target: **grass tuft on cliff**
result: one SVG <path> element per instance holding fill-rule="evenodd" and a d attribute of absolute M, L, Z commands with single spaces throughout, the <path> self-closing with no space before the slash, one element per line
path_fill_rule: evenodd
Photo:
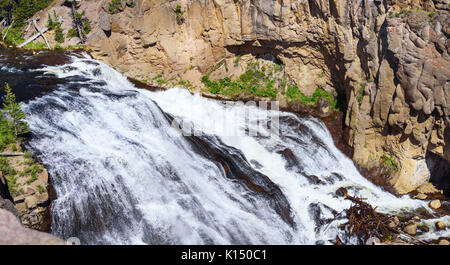
<path fill-rule="evenodd" d="M 382 155 L 379 160 L 382 166 L 392 172 L 397 172 L 399 169 L 397 164 L 394 159 L 394 156 L 391 154 L 389 157 L 385 155 Z"/>
<path fill-rule="evenodd" d="M 120 12 L 122 7 L 122 5 L 121 0 L 112 0 L 108 5 L 108 10 L 110 14 L 115 14 Z"/>
<path fill-rule="evenodd" d="M 286 96 L 290 99 L 297 100 L 303 103 L 303 104 L 312 106 L 317 105 L 318 102 L 320 98 L 322 98 L 328 100 L 330 104 L 331 109 L 335 110 L 339 110 L 338 103 L 333 95 L 332 95 L 326 91 L 321 87 L 317 87 L 315 91 L 311 97 L 308 97 L 304 95 L 301 91 L 299 91 L 297 87 L 293 85 L 288 85 L 288 90 L 287 88 Z"/>

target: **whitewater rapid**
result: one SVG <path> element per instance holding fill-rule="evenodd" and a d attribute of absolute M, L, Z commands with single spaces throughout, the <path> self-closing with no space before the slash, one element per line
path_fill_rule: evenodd
<path fill-rule="evenodd" d="M 24 106 L 33 136 L 28 145 L 49 170 L 57 197 L 52 204 L 52 233 L 62 238 L 79 237 L 82 244 L 329 244 L 339 235 L 344 236 L 338 225 L 347 221 L 343 217 L 329 223 L 324 220 L 338 217 L 342 211 L 350 206 L 350 202 L 336 195 L 336 189 L 346 187 L 351 195 L 364 197 L 381 212 L 402 214 L 421 208 L 430 212 L 426 202 L 403 197 L 398 198 L 374 185 L 359 174 L 353 163 L 334 146 L 331 135 L 322 122 L 312 117 L 306 118 L 280 111 L 264 111 L 257 107 L 211 100 L 178 88 L 157 92 L 137 88 L 123 76 L 106 65 L 85 56 L 71 56 L 71 63 L 58 66 L 45 66 L 34 71 L 65 80 L 55 90 L 28 102 Z M 254 136 L 246 134 L 249 130 L 261 131 L 260 124 L 272 119 L 279 119 L 279 135 L 262 130 L 263 135 Z M 183 136 L 171 123 L 172 118 L 202 131 L 202 137 Z M 238 177 L 244 173 L 254 178 L 249 182 L 243 181 Z M 426 238 L 436 235 L 433 229 L 421 237 Z M 223 134 L 223 128 L 240 134 Z M 449 217 L 441 219 L 449 225 Z M 356 243 L 355 239 L 348 239 L 348 243 Z M 444 231 L 439 236 L 450 236 Z M 260 186 L 254 189 L 255 180 Z"/>

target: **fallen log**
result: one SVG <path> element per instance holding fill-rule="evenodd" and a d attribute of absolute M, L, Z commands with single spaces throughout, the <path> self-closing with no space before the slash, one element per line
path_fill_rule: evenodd
<path fill-rule="evenodd" d="M 0 153 L 0 156 L 22 156 L 25 154 L 23 153 Z"/>
<path fill-rule="evenodd" d="M 47 39 L 41 30 L 41 28 L 40 30 L 37 24 L 36 19 L 33 19 L 33 24 L 35 28 L 40 34 L 43 38 L 49 50 L 50 49 L 52 48 L 50 46 Z"/>
<path fill-rule="evenodd" d="M 20 48 L 26 45 L 34 40 L 40 36 L 41 36 L 41 33 L 39 33 L 39 32 L 35 34 L 24 42 L 18 46 Z M 41 29 L 42 34 L 43 33 L 44 33 L 49 30 L 46 26 L 45 28 Z"/>
<path fill-rule="evenodd" d="M 28 31 L 31 25 L 31 21 L 28 20 L 28 24 L 25 30 L 25 32 L 29 32 Z"/>

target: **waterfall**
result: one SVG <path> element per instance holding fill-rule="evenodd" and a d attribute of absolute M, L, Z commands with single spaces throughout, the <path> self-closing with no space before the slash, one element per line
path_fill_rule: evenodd
<path fill-rule="evenodd" d="M 351 195 L 364 197 L 381 212 L 401 214 L 419 209 L 430 211 L 426 202 L 403 197 L 396 197 L 371 183 L 359 174 L 353 163 L 335 147 L 329 132 L 320 120 L 275 110 L 263 110 L 255 106 L 211 100 L 178 88 L 155 92 L 137 88 L 123 76 L 106 65 L 86 56 L 72 55 L 68 64 L 44 65 L 31 70 L 42 78 L 58 79 L 54 89 L 31 99 L 24 106 L 33 136 L 27 145 L 48 168 L 57 197 L 52 204 L 52 233 L 62 238 L 78 237 L 83 244 L 331 244 L 338 234 L 345 237 L 338 226 L 347 221 L 339 214 L 350 205 L 350 201 L 336 195 L 337 188 L 345 187 Z M 185 136 L 174 125 L 173 121 L 191 126 L 202 134 Z M 280 120 L 276 128 L 279 133 L 274 134 L 260 125 L 271 119 Z M 434 236 L 433 229 L 421 238 Z M 223 129 L 238 133 L 238 135 L 223 133 Z M 348 243 L 356 243 L 355 238 L 348 238 Z M 257 136 L 248 131 L 261 131 Z"/>

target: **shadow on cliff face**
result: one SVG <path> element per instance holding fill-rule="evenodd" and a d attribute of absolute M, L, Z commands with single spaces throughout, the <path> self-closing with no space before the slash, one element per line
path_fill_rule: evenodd
<path fill-rule="evenodd" d="M 431 177 L 430 181 L 439 189 L 443 189 L 445 197 L 450 197 L 450 162 L 431 152 L 427 150 L 426 157 L 426 162 L 429 169 Z"/>

